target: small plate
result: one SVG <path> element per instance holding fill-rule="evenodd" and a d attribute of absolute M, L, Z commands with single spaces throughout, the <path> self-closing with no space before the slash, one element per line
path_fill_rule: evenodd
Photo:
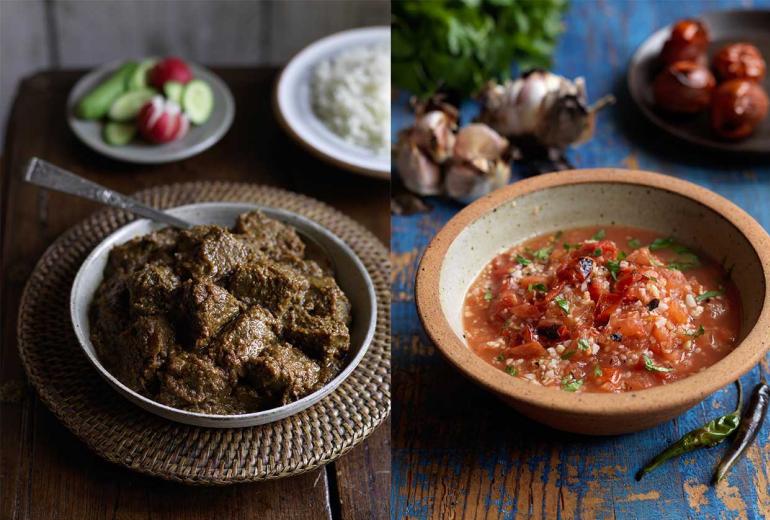
<path fill-rule="evenodd" d="M 385 26 L 349 30 L 326 37 L 308 46 L 293 58 L 284 69 L 280 76 L 275 90 L 274 105 L 279 121 L 293 138 L 312 153 L 335 165 L 353 172 L 384 179 L 390 179 L 390 154 L 381 155 L 345 141 L 330 130 L 316 117 L 311 105 L 310 81 L 315 67 L 321 62 L 345 50 L 358 46 L 372 45 L 390 40 L 390 28 Z"/>
<path fill-rule="evenodd" d="M 337 388 L 358 365 L 372 342 L 377 322 L 377 301 L 372 280 L 362 262 L 346 243 L 327 229 L 307 218 L 286 210 L 259 206 L 252 204 L 227 202 L 193 204 L 165 210 L 176 216 L 197 224 L 216 224 L 231 227 L 240 213 L 257 210 L 298 230 L 302 236 L 309 237 L 323 249 L 335 267 L 335 278 L 350 301 L 353 321 L 350 330 L 351 345 L 346 364 L 340 373 L 322 388 L 298 400 L 279 407 L 247 414 L 221 415 L 192 412 L 171 407 L 152 400 L 129 388 L 106 370 L 99 360 L 90 338 L 89 309 L 95 293 L 103 277 L 103 272 L 112 248 L 133 238 L 159 229 L 164 226 L 145 219 L 136 220 L 117 230 L 102 241 L 86 258 L 75 277 L 70 296 L 70 313 L 75 333 L 86 356 L 104 379 L 123 396 L 143 409 L 170 420 L 196 426 L 223 428 L 245 427 L 265 424 L 279 420 L 309 408 Z"/>
<path fill-rule="evenodd" d="M 67 103 L 67 118 L 69 126 L 80 140 L 94 150 L 106 156 L 126 162 L 146 164 L 158 164 L 181 160 L 197 154 L 214 145 L 229 129 L 234 118 L 235 106 L 232 94 L 224 82 L 212 72 L 206 68 L 187 62 L 195 78 L 203 80 L 210 85 L 214 96 L 214 109 L 209 119 L 201 126 L 192 125 L 187 135 L 181 139 L 170 143 L 157 145 L 146 143 L 136 139 L 124 146 L 113 146 L 106 143 L 102 137 L 104 122 L 79 119 L 75 116 L 74 107 L 80 99 L 119 67 L 126 59 L 109 63 L 90 72 L 80 79 L 70 92 Z"/>
<path fill-rule="evenodd" d="M 657 59 L 664 42 L 668 39 L 672 25 L 669 25 L 657 31 L 641 44 L 632 58 L 629 67 L 627 81 L 631 96 L 644 114 L 657 126 L 680 138 L 701 146 L 727 151 L 761 153 L 770 153 L 770 116 L 766 117 L 752 136 L 740 141 L 726 141 L 718 139 L 710 129 L 707 112 L 692 116 L 679 116 L 663 113 L 654 104 L 651 85 L 658 68 Z M 698 17 L 708 25 L 712 42 L 709 47 L 709 64 L 714 53 L 726 44 L 738 42 L 747 42 L 756 46 L 770 65 L 770 10 L 737 10 L 708 13 Z M 764 79 L 762 86 L 770 95 L 770 73 Z"/>

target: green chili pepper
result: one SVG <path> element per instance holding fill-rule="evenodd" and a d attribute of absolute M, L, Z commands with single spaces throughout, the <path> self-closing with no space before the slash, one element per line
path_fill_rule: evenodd
<path fill-rule="evenodd" d="M 739 427 L 743 397 L 740 381 L 735 381 L 738 388 L 738 403 L 736 409 L 730 414 L 714 419 L 702 427 L 691 431 L 655 457 L 636 474 L 636 481 L 640 480 L 646 474 L 652 471 L 668 460 L 703 447 L 713 447 L 722 442 L 734 432 Z"/>

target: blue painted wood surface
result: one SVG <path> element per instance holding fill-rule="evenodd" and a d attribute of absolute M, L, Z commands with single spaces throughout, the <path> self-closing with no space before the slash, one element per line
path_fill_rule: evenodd
<path fill-rule="evenodd" d="M 437 353 L 425 335 L 417 317 L 413 299 L 413 276 L 423 250 L 439 228 L 461 208 L 456 204 L 431 197 L 431 213 L 392 218 L 394 367 L 393 374 L 393 465 L 391 505 L 393 518 L 673 518 L 770 518 L 770 424 L 764 425 L 756 445 L 718 488 L 708 483 L 726 445 L 684 456 L 636 483 L 632 476 L 642 463 L 683 434 L 734 407 L 734 387 L 723 389 L 677 419 L 649 431 L 618 437 L 588 438 L 550 430 L 519 415 L 461 377 Z M 566 28 L 555 56 L 555 72 L 570 77 L 585 76 L 591 101 L 611 91 L 619 98 L 619 104 L 601 113 L 595 138 L 568 154 L 576 167 L 616 166 L 655 171 L 686 179 L 716 191 L 750 212 L 766 229 L 770 229 L 770 162 L 703 152 L 655 130 L 631 104 L 625 91 L 626 66 L 635 49 L 651 32 L 678 19 L 711 10 L 752 6 L 770 9 L 770 1 L 738 2 L 653 1 L 573 1 L 565 20 Z M 393 105 L 393 133 L 412 123 L 404 94 Z M 748 390 L 758 382 L 758 367 L 741 380 Z M 462 108 L 466 117 L 475 110 L 471 104 Z M 761 366 L 769 374 L 767 357 Z"/>

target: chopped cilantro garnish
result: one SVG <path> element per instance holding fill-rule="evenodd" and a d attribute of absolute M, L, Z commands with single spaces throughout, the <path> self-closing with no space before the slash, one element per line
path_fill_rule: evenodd
<path fill-rule="evenodd" d="M 705 332 L 705 328 L 701 324 L 698 329 L 694 331 L 690 331 L 685 333 L 688 337 L 689 336 L 693 338 L 696 338 L 703 335 Z"/>
<path fill-rule="evenodd" d="M 569 315 L 570 311 L 570 307 L 568 301 L 562 296 L 557 296 L 554 300 L 555 302 L 561 309 L 565 314 Z"/>
<path fill-rule="evenodd" d="M 624 251 L 620 251 L 617 256 L 617 260 L 624 260 L 627 256 L 627 255 Z"/>
<path fill-rule="evenodd" d="M 583 379 L 575 379 L 571 373 L 570 376 L 564 378 L 561 382 L 561 386 L 563 390 L 570 392 L 574 392 L 578 390 L 583 384 Z"/>
<path fill-rule="evenodd" d="M 512 376 L 514 376 L 518 375 L 518 371 L 515 367 L 511 366 L 506 366 L 505 368 L 505 372 Z"/>
<path fill-rule="evenodd" d="M 664 367 L 659 366 L 654 363 L 652 359 L 645 354 L 643 354 L 644 364 L 645 362 L 645 367 L 648 371 L 655 372 L 669 372 L 673 370 L 672 368 Z"/>
<path fill-rule="evenodd" d="M 657 283 L 658 281 L 658 279 L 656 277 L 645 275 L 642 276 L 647 279 Z"/>
<path fill-rule="evenodd" d="M 722 295 L 725 292 L 722 290 L 713 290 L 702 293 L 695 298 L 697 302 L 702 302 L 711 298 L 714 298 Z"/>
<path fill-rule="evenodd" d="M 603 372 L 600 366 L 598 365 L 596 365 L 593 370 L 593 373 L 595 377 L 601 377 L 603 374 Z"/>
<path fill-rule="evenodd" d="M 565 242 L 563 244 L 563 248 L 568 251 L 571 249 L 577 249 L 579 246 L 579 244 L 572 244 Z"/>
<path fill-rule="evenodd" d="M 650 260 L 651 265 L 656 267 L 660 267 L 665 265 L 654 258 L 651 257 Z"/>
<path fill-rule="evenodd" d="M 584 338 L 580 338 L 577 342 L 580 349 L 581 350 L 586 351 L 590 349 L 590 345 L 589 341 Z"/>
<path fill-rule="evenodd" d="M 534 251 L 533 255 L 535 259 L 542 261 L 546 261 L 549 257 L 553 248 L 554 247 L 545 247 Z"/>
<path fill-rule="evenodd" d="M 620 269 L 620 261 L 616 260 L 608 260 L 606 266 L 611 275 L 614 280 L 617 280 L 617 275 Z"/>
<path fill-rule="evenodd" d="M 487 301 L 491 301 L 493 299 L 493 295 L 491 291 L 489 290 L 487 290 L 484 295 L 484 299 Z"/>
<path fill-rule="evenodd" d="M 633 238 L 628 241 L 628 246 L 634 249 L 641 247 L 641 243 L 638 239 L 634 238 Z"/>
<path fill-rule="evenodd" d="M 571 358 L 577 351 L 575 350 L 568 350 L 570 351 L 566 351 L 561 355 L 561 359 L 563 360 L 567 360 Z"/>
<path fill-rule="evenodd" d="M 533 284 L 529 284 L 528 287 L 528 291 L 533 292 L 547 292 L 547 286 L 542 283 L 537 283 Z"/>
<path fill-rule="evenodd" d="M 602 255 L 602 249 L 600 248 L 596 248 L 593 252 L 593 256 L 597 257 Z"/>
<path fill-rule="evenodd" d="M 530 265 L 532 262 L 528 259 L 520 255 L 517 255 L 515 259 L 517 263 L 518 263 L 523 266 Z"/>
<path fill-rule="evenodd" d="M 600 240 L 604 239 L 606 235 L 606 231 L 604 229 L 600 229 L 592 236 L 592 240 Z"/>
<path fill-rule="evenodd" d="M 498 354 L 495 359 L 499 362 L 503 362 L 505 360 L 505 356 L 501 353 L 502 354 Z"/>
<path fill-rule="evenodd" d="M 649 248 L 651 251 L 655 251 L 668 248 L 674 245 L 675 241 L 671 236 L 666 238 L 660 238 L 656 239 L 650 244 Z"/>

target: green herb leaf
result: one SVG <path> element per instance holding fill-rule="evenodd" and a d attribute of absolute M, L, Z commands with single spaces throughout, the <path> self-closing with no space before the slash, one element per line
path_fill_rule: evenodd
<path fill-rule="evenodd" d="M 603 374 L 603 372 L 600 366 L 596 364 L 593 370 L 593 373 L 595 377 L 601 377 Z"/>
<path fill-rule="evenodd" d="M 593 256 L 596 257 L 597 257 L 601 256 L 602 252 L 602 249 L 600 248 L 596 248 L 593 252 Z"/>
<path fill-rule="evenodd" d="M 628 246 L 632 248 L 633 249 L 638 249 L 642 245 L 640 241 L 635 238 L 633 238 L 628 241 Z"/>
<path fill-rule="evenodd" d="M 592 236 L 592 240 L 601 240 L 605 238 L 606 236 L 606 232 L 604 229 L 600 229 Z"/>
<path fill-rule="evenodd" d="M 618 254 L 616 259 L 621 261 L 625 259 L 627 256 L 627 255 L 624 251 L 620 251 Z"/>
<path fill-rule="evenodd" d="M 646 275 L 643 275 L 644 278 L 648 280 L 650 280 L 657 283 L 658 281 L 659 280 L 655 277 Z"/>
<path fill-rule="evenodd" d="M 491 301 L 493 299 L 493 295 L 491 291 L 489 290 L 487 290 L 484 295 L 484 299 L 487 301 Z"/>
<path fill-rule="evenodd" d="M 571 373 L 569 376 L 562 379 L 561 384 L 561 388 L 566 391 L 570 392 L 574 392 L 578 390 L 583 384 L 583 379 L 575 379 Z"/>
<path fill-rule="evenodd" d="M 505 360 L 505 356 L 502 354 L 498 354 L 495 359 L 499 362 L 503 362 Z"/>
<path fill-rule="evenodd" d="M 685 335 L 695 338 L 699 337 L 705 334 L 705 329 L 703 325 L 700 325 L 698 329 L 694 331 L 690 331 L 685 333 Z"/>
<path fill-rule="evenodd" d="M 555 302 L 561 309 L 565 314 L 569 315 L 570 311 L 570 308 L 569 303 L 565 298 L 561 296 L 557 296 L 554 300 Z"/>
<path fill-rule="evenodd" d="M 580 350 L 587 351 L 591 348 L 588 340 L 584 338 L 580 338 L 577 342 L 580 349 Z"/>
<path fill-rule="evenodd" d="M 553 247 L 546 247 L 539 249 L 534 252 L 533 255 L 536 259 L 542 261 L 546 261 L 549 257 L 553 249 Z"/>
<path fill-rule="evenodd" d="M 532 262 L 528 259 L 520 255 L 517 255 L 515 259 L 517 263 L 523 266 L 530 265 Z"/>
<path fill-rule="evenodd" d="M 512 376 L 517 376 L 518 374 L 518 370 L 514 367 L 509 365 L 505 367 L 505 372 Z"/>
<path fill-rule="evenodd" d="M 541 283 L 537 283 L 533 284 L 529 284 L 528 287 L 528 291 L 533 292 L 547 292 L 547 286 Z"/>
<path fill-rule="evenodd" d="M 577 350 L 568 350 L 570 351 L 566 351 L 560 356 L 562 360 L 567 360 L 569 359 L 576 354 Z"/>
<path fill-rule="evenodd" d="M 661 238 L 656 239 L 650 244 L 649 248 L 651 251 L 655 251 L 663 249 L 669 248 L 675 244 L 675 240 L 671 237 Z"/>
<path fill-rule="evenodd" d="M 697 302 L 702 302 L 711 298 L 714 298 L 722 295 L 725 292 L 722 290 L 713 290 L 702 293 L 695 298 Z"/>
<path fill-rule="evenodd" d="M 674 369 L 666 367 L 662 367 L 655 364 L 652 359 L 645 354 L 643 354 L 643 357 L 645 365 L 645 369 L 652 372 L 670 372 Z"/>
<path fill-rule="evenodd" d="M 579 244 L 571 244 L 566 242 L 564 243 L 563 244 L 563 248 L 568 251 L 571 249 L 577 249 L 579 246 Z"/>
<path fill-rule="evenodd" d="M 614 280 L 617 280 L 617 275 L 620 269 L 620 261 L 614 260 L 611 260 L 607 261 L 606 266 L 611 275 Z"/>

